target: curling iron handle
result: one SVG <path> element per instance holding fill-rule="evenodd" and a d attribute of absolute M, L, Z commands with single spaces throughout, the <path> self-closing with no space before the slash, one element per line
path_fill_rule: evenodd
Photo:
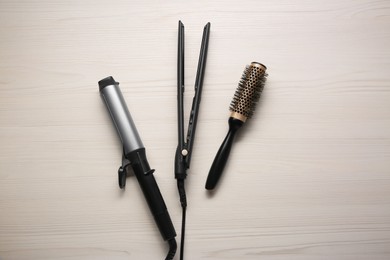
<path fill-rule="evenodd" d="M 173 224 L 169 215 L 168 211 L 153 174 L 154 170 L 150 168 L 146 158 L 145 149 L 143 148 L 128 154 L 127 156 L 131 163 L 134 173 L 137 178 L 149 207 L 152 213 L 156 223 L 164 240 L 168 240 L 174 238 L 176 234 Z"/>
<path fill-rule="evenodd" d="M 216 155 L 212 165 L 209 172 L 205 187 L 208 191 L 214 189 L 221 176 L 229 156 L 235 135 L 237 131 L 244 123 L 240 120 L 230 117 L 229 120 L 229 129 L 228 133 L 220 147 Z"/>

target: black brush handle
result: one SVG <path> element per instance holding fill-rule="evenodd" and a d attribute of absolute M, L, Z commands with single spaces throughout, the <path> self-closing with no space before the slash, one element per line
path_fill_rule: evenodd
<path fill-rule="evenodd" d="M 214 189 L 218 182 L 222 174 L 229 156 L 235 135 L 238 129 L 242 126 L 244 122 L 240 120 L 230 117 L 229 120 L 229 130 L 226 136 L 217 153 L 209 172 L 205 187 L 208 191 Z"/>

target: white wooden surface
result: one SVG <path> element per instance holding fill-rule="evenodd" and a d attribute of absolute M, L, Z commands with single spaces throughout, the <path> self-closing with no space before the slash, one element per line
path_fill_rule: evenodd
<path fill-rule="evenodd" d="M 272 260 L 351 259 L 390 259 L 390 1 L 282 1 L 58 1 L 0 1 L 0 259 L 163 259 L 167 250 L 150 215 L 136 180 L 130 177 L 125 193 L 118 188 L 116 171 L 121 159 L 120 143 L 98 92 L 97 81 L 109 75 L 118 80 L 147 150 L 149 159 L 177 230 L 180 234 L 181 212 L 173 172 L 173 162 L 176 145 L 176 82 L 177 23 L 180 18 L 186 27 L 186 110 L 188 118 L 203 26 L 211 21 L 211 35 L 203 96 L 192 163 L 187 182 L 189 205 L 185 259 L 268 259 Z M 204 185 L 210 165 L 227 129 L 228 106 L 244 67 L 252 61 L 259 61 L 268 66 L 269 78 L 254 118 L 247 123 L 236 140 L 227 168 L 216 193 L 212 195 L 205 192 Z"/>

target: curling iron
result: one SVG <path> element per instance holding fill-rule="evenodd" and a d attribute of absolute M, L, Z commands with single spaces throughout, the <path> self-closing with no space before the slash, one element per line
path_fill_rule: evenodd
<path fill-rule="evenodd" d="M 124 189 L 126 177 L 126 170 L 127 166 L 131 166 L 136 177 L 140 185 L 151 212 L 162 236 L 165 241 L 168 241 L 170 248 L 166 260 L 172 260 L 176 252 L 177 246 L 175 238 L 176 234 L 175 230 L 166 206 L 155 179 L 153 175 L 154 169 L 151 169 L 147 160 L 146 155 L 145 148 L 141 140 L 119 87 L 119 83 L 114 80 L 113 77 L 108 77 L 99 81 L 99 90 L 102 98 L 109 112 L 123 145 L 123 151 L 124 161 L 128 160 L 129 164 L 124 165 L 118 170 L 119 178 L 119 187 Z"/>

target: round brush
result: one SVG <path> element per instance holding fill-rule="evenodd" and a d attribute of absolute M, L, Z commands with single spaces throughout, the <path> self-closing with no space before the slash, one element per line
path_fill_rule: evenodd
<path fill-rule="evenodd" d="M 265 83 L 266 75 L 266 66 L 257 62 L 253 62 L 246 67 L 244 71 L 235 93 L 229 109 L 231 112 L 230 117 L 228 121 L 229 125 L 229 130 L 224 140 L 217 153 L 209 172 L 205 187 L 208 191 L 214 189 L 222 174 L 224 168 L 228 159 L 235 135 L 248 118 L 252 116 L 256 106 L 256 104 L 259 99 Z"/>

